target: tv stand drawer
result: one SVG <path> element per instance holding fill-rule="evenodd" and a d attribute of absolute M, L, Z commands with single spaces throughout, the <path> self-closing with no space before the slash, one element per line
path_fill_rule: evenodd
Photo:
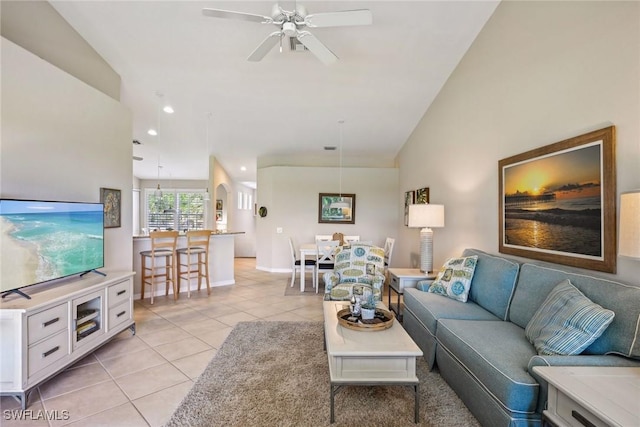
<path fill-rule="evenodd" d="M 131 319 L 132 315 L 129 301 L 127 301 L 117 306 L 109 308 L 108 313 L 108 325 L 109 331 L 122 323 Z"/>
<path fill-rule="evenodd" d="M 28 376 L 31 377 L 43 369 L 67 355 L 69 352 L 68 331 L 65 330 L 46 340 L 29 348 L 28 353 Z"/>
<path fill-rule="evenodd" d="M 131 288 L 128 280 L 109 286 L 108 291 L 108 306 L 111 307 L 118 305 L 124 301 L 129 301 L 131 294 Z"/>
<path fill-rule="evenodd" d="M 68 328 L 69 323 L 68 310 L 68 303 L 64 303 L 28 317 L 28 344 L 31 345 L 60 331 Z"/>

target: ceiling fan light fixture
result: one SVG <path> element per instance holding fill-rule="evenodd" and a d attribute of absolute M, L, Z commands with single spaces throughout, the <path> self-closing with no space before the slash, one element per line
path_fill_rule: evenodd
<path fill-rule="evenodd" d="M 170 105 L 166 105 L 163 107 L 163 111 L 168 114 L 173 114 L 174 112 L 174 110 L 172 106 Z"/>
<path fill-rule="evenodd" d="M 157 136 L 157 134 L 158 134 L 156 130 L 152 128 L 151 128 L 146 132 L 150 135 L 153 136 Z"/>
<path fill-rule="evenodd" d="M 291 37 L 296 36 L 297 32 L 296 24 L 292 22 L 284 22 L 282 26 L 282 30 L 285 35 Z"/>

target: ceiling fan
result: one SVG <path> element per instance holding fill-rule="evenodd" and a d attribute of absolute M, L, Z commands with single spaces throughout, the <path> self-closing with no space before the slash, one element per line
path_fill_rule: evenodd
<path fill-rule="evenodd" d="M 249 21 L 264 24 L 272 24 L 278 26 L 279 30 L 271 33 L 248 57 L 249 61 L 260 61 L 279 41 L 281 47 L 283 36 L 294 37 L 327 66 L 339 58 L 311 33 L 305 28 L 314 28 L 363 25 L 372 25 L 372 15 L 370 10 L 365 9 L 331 12 L 326 13 L 308 14 L 304 6 L 296 4 L 294 11 L 287 11 L 276 3 L 272 8 L 272 12 L 270 17 L 248 13 L 207 8 L 202 9 L 202 13 L 206 16 L 219 18 Z"/>

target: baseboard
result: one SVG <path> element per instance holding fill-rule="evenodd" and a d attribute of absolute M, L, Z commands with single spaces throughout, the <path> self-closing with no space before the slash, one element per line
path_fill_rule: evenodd
<path fill-rule="evenodd" d="M 210 283 L 210 287 L 218 287 L 231 285 L 235 284 L 235 279 L 230 279 L 226 280 L 222 280 Z M 156 289 L 154 293 L 154 297 L 165 296 L 165 290 L 163 286 L 159 284 Z M 191 292 L 197 292 L 197 283 L 193 283 L 191 286 Z M 134 296 L 134 300 L 138 300 L 142 297 L 140 293 L 135 293 Z M 187 293 L 187 289 L 183 286 L 180 293 L 181 295 Z M 145 295 L 149 297 L 151 293 L 150 289 L 145 289 Z M 206 291 L 206 285 L 203 284 L 201 287 L 201 292 L 202 290 Z M 173 295 L 173 290 L 170 286 L 169 295 Z"/>

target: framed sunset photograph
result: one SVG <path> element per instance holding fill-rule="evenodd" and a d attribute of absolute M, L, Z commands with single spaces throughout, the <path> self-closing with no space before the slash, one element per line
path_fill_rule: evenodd
<path fill-rule="evenodd" d="M 583 268 L 614 273 L 616 266 L 616 203 L 615 160 L 615 128 L 611 126 L 511 157 L 499 161 L 499 193 L 500 207 L 499 230 L 499 252 Z"/>

